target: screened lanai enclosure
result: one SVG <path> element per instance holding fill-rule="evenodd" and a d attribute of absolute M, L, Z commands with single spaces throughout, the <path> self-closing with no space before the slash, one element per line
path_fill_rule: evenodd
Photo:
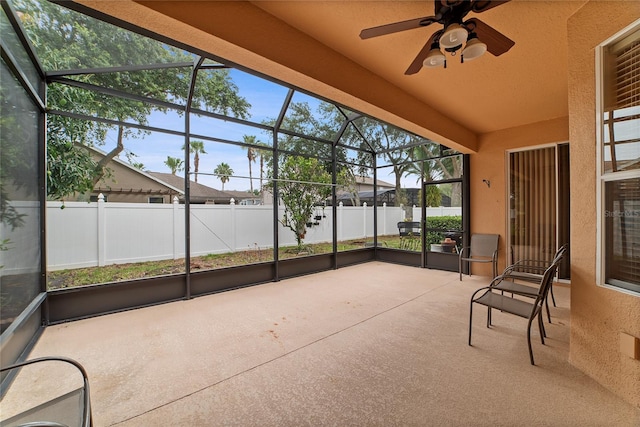
<path fill-rule="evenodd" d="M 2 366 L 19 359 L 46 325 L 193 297 L 374 260 L 457 271 L 457 249 L 468 241 L 468 157 L 438 143 L 292 86 L 229 63 L 212 52 L 203 52 L 103 17 L 74 3 L 33 0 L 2 1 L 1 137 L 0 272 L 2 283 Z"/>

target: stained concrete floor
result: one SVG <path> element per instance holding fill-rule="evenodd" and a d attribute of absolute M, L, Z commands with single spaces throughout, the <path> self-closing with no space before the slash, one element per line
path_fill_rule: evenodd
<path fill-rule="evenodd" d="M 475 309 L 472 347 L 467 345 L 470 294 L 488 282 L 487 278 L 472 276 L 459 281 L 457 273 L 453 273 L 374 262 L 178 302 L 48 327 L 30 356 L 64 355 L 84 364 L 89 376 L 95 426 L 475 426 L 640 426 L 640 412 L 568 364 L 569 324 L 569 287 L 554 287 L 558 308 L 552 308 L 553 324 L 547 326 L 547 345 L 541 345 L 536 328 L 532 336 L 536 366 L 529 365 L 525 319 L 494 312 L 492 329 L 485 328 L 485 309 Z M 33 399 L 48 392 L 70 389 L 72 375 L 63 370 L 56 375 L 37 371 L 29 378 L 22 374 L 3 401 L 3 419 L 25 404 L 24 391 Z"/>

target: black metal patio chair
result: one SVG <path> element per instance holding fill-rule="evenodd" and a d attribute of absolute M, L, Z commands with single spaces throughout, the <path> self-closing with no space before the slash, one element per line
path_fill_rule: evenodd
<path fill-rule="evenodd" d="M 459 257 L 459 269 L 460 281 L 462 280 L 463 270 L 463 263 L 492 263 L 492 277 L 497 277 L 497 265 L 499 238 L 499 234 L 472 234 L 471 239 L 470 246 L 464 247 L 460 250 Z M 469 264 L 469 276 L 471 273 L 471 267 Z"/>
<path fill-rule="evenodd" d="M 418 250 L 420 246 L 421 226 L 420 222 L 404 221 L 397 223 L 400 239 L 400 249 L 409 250 Z"/>
<path fill-rule="evenodd" d="M 547 268 L 542 276 L 535 301 L 531 302 L 505 295 L 496 287 L 496 283 L 506 279 L 502 276 L 498 276 L 493 279 L 490 285 L 479 289 L 474 292 L 471 298 L 470 304 L 469 335 L 468 343 L 471 347 L 473 308 L 473 303 L 487 306 L 487 329 L 492 325 L 491 310 L 496 309 L 502 312 L 528 319 L 527 330 L 527 340 L 531 365 L 535 365 L 531 342 L 531 328 L 533 321 L 537 318 L 541 341 L 543 345 L 546 334 L 541 315 L 542 307 L 557 268 L 557 264 L 553 264 Z"/>
<path fill-rule="evenodd" d="M 41 357 L 10 365 L 0 369 L 4 375 L 18 375 L 18 371 L 29 365 L 47 362 L 60 362 L 72 365 L 79 371 L 82 379 L 82 385 L 76 389 L 34 406 L 18 414 L 6 419 L 1 419 L 2 415 L 0 412 L 0 425 L 10 427 L 76 427 L 89 427 L 93 426 L 92 419 L 91 404 L 88 377 L 85 370 L 80 363 L 70 358 L 54 356 L 56 357 Z"/>
<path fill-rule="evenodd" d="M 552 260 L 520 260 L 505 268 L 501 276 L 506 279 L 497 283 L 494 287 L 504 292 L 532 298 L 536 298 L 538 291 L 538 287 L 533 284 L 539 284 L 545 271 L 549 266 L 554 265 L 558 268 L 568 249 L 568 244 L 563 244 L 556 252 Z M 551 295 L 553 306 L 557 307 L 553 291 L 553 280 L 549 287 L 549 294 Z M 545 306 L 547 314 L 548 322 L 551 323 L 551 317 L 547 298 L 544 299 Z M 516 282 L 516 280 L 530 283 L 533 285 L 529 285 Z"/>

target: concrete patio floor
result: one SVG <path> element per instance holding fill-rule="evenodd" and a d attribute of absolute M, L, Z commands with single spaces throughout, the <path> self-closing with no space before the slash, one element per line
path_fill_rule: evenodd
<path fill-rule="evenodd" d="M 554 286 L 558 308 L 551 308 L 553 324 L 547 326 L 547 345 L 541 345 L 536 327 L 532 337 L 536 366 L 530 366 L 526 341 L 526 320 L 494 311 L 492 329 L 485 328 L 486 311 L 477 305 L 474 311 L 473 348 L 467 345 L 470 296 L 474 290 L 487 284 L 489 279 L 473 275 L 460 282 L 454 273 L 375 262 L 203 297 L 48 327 L 29 358 L 50 355 L 68 356 L 80 362 L 88 371 L 95 426 L 382 426 L 478 425 L 531 426 L 640 426 L 640 410 L 617 397 L 568 363 L 569 329 L 569 287 Z M 25 404 L 24 389 L 33 398 L 47 390 L 63 390 L 70 376 L 38 373 L 33 379 L 18 378 L 2 404 L 5 418 Z"/>

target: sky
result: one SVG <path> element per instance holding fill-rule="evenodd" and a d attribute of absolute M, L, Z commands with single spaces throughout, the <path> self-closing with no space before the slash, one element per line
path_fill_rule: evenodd
<path fill-rule="evenodd" d="M 235 145 L 204 141 L 206 154 L 199 154 L 198 183 L 222 190 L 222 181 L 212 173 L 215 167 L 222 162 L 229 164 L 234 173 L 232 178 L 224 184 L 224 190 L 249 190 L 249 163 L 246 149 Z M 238 70 L 232 69 L 230 73 L 233 81 L 239 88 L 239 94 L 251 104 L 249 120 L 255 122 L 276 118 L 285 99 L 288 89 L 282 86 Z M 170 173 L 170 169 L 164 164 L 168 156 L 179 158 L 183 158 L 184 137 L 158 132 L 154 132 L 141 138 L 128 138 L 124 144 L 127 151 L 136 154 L 130 161 L 144 164 L 145 171 Z M 243 141 L 243 135 L 254 135 L 257 141 L 266 143 L 272 141 L 270 134 L 259 129 L 204 117 L 198 118 L 192 116 L 190 125 L 192 134 L 200 134 L 232 141 Z M 148 117 L 149 125 L 179 131 L 184 130 L 184 117 L 174 112 L 154 112 Z M 307 102 L 314 108 L 320 101 L 300 92 L 295 92 L 292 102 Z M 114 129 L 108 135 L 104 146 L 98 147 L 103 151 L 108 151 L 116 145 L 117 133 Z M 259 185 L 259 158 L 252 164 L 253 188 L 257 189 Z M 390 167 L 378 171 L 378 179 L 391 183 L 395 182 L 394 176 L 388 174 Z M 415 187 L 415 176 L 405 180 L 408 187 Z M 126 154 L 121 152 L 119 159 L 128 162 Z M 193 154 L 190 161 L 193 172 Z"/>

